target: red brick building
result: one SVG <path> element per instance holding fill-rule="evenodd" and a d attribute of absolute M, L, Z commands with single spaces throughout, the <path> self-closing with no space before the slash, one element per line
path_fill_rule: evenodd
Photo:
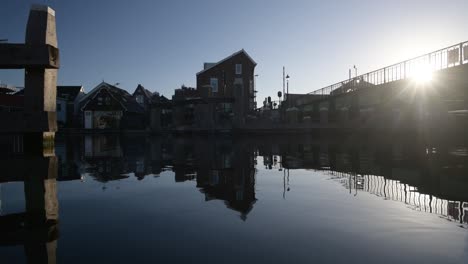
<path fill-rule="evenodd" d="M 218 98 L 233 99 L 235 105 L 228 105 L 231 103 L 226 103 L 225 108 L 232 107 L 234 114 L 234 118 L 242 123 L 246 116 L 256 108 L 255 101 L 254 81 L 256 62 L 249 56 L 245 50 L 241 50 L 216 63 L 204 63 L 204 69 L 197 73 L 197 89 L 203 98 Z"/>

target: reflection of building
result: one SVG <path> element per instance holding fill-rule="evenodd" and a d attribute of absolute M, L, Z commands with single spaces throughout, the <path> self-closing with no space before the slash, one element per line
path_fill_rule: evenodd
<path fill-rule="evenodd" d="M 147 176 L 150 175 L 158 176 L 165 167 L 171 165 L 172 161 L 167 152 L 168 150 L 163 138 L 152 138 L 151 140 L 145 137 L 112 135 L 87 135 L 83 137 L 83 147 L 81 155 L 83 158 L 81 166 L 89 175 L 102 182 L 124 179 L 130 177 L 129 174 L 133 173 L 140 181 Z"/>
<path fill-rule="evenodd" d="M 215 199 L 224 200 L 227 207 L 233 210 L 240 212 L 243 220 L 247 219 L 247 215 L 251 210 L 256 200 L 255 195 L 255 176 L 253 167 L 251 172 L 246 172 L 241 169 L 237 170 L 211 170 L 209 175 L 198 175 L 197 180 L 197 187 L 205 194 L 205 198 L 207 201 Z"/>
<path fill-rule="evenodd" d="M 202 141 L 197 144 L 196 155 L 198 172 L 197 175 L 197 186 L 205 195 L 207 201 L 215 199 L 223 200 L 228 208 L 237 211 L 241 213 L 241 217 L 244 221 L 251 210 L 256 200 L 255 193 L 255 175 L 254 158 L 250 148 L 241 144 L 234 144 L 231 142 L 216 141 L 208 143 Z"/>
<path fill-rule="evenodd" d="M 119 136 L 99 135 L 94 136 L 90 135 L 86 135 L 84 138 L 84 160 L 86 163 L 86 171 L 97 180 L 104 182 L 128 178 L 125 174 L 129 173 L 120 143 L 120 139 Z"/>

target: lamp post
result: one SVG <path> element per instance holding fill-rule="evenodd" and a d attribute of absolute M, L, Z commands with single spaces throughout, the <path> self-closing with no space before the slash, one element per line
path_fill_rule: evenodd
<path fill-rule="evenodd" d="M 289 82 L 290 76 L 288 75 L 286 75 L 286 84 L 287 82 L 286 88 L 287 86 L 286 95 L 287 95 L 285 99 L 287 100 L 287 104 L 288 108 L 290 106 L 289 97 Z"/>
<path fill-rule="evenodd" d="M 279 90 L 277 94 L 279 99 L 278 102 L 279 100 L 279 105 L 283 106 L 282 105 L 281 99 L 282 95 L 282 92 L 280 91 Z"/>
<path fill-rule="evenodd" d="M 257 90 L 256 89 L 257 77 L 260 75 L 256 74 L 254 76 L 254 84 L 253 91 L 254 89 L 253 94 L 254 102 L 254 106 L 255 110 L 257 108 L 256 97 Z"/>

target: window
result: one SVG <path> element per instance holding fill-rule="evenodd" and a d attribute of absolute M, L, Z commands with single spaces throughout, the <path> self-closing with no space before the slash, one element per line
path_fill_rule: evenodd
<path fill-rule="evenodd" d="M 136 96 L 136 99 L 137 103 L 142 104 L 144 104 L 144 100 L 143 95 L 140 94 Z"/>
<path fill-rule="evenodd" d="M 239 75 L 242 74 L 242 64 L 236 64 L 235 73 Z"/>
<path fill-rule="evenodd" d="M 222 106 L 223 112 L 227 113 L 231 113 L 232 111 L 232 104 L 230 103 L 223 103 Z"/>
<path fill-rule="evenodd" d="M 218 93 L 218 79 L 216 78 L 211 78 L 210 80 L 210 84 L 212 88 L 212 92 L 216 93 L 217 91 Z"/>

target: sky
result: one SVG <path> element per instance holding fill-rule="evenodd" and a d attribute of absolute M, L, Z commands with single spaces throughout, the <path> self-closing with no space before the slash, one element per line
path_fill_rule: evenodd
<path fill-rule="evenodd" d="M 14 44 L 23 42 L 30 5 L 35 3 L 48 4 L 56 11 L 57 31 L 61 58 L 58 85 L 83 85 L 88 92 L 103 81 L 116 84 L 132 93 L 139 83 L 151 91 L 156 91 L 167 96 L 172 96 L 174 90 L 182 85 L 196 87 L 196 73 L 202 69 L 204 62 L 216 62 L 244 48 L 256 62 L 258 102 L 267 96 L 275 97 L 277 92 L 282 90 L 282 69 L 284 65 L 290 77 L 290 93 L 307 93 L 348 78 L 348 69 L 356 65 L 359 74 L 367 72 L 448 46 L 468 40 L 467 14 L 468 1 L 397 0 L 389 1 L 373 1 L 253 0 L 224 1 L 220 0 L 169 0 L 165 1 L 147 0 L 35 0 L 0 0 L 0 39 L 7 39 Z M 0 82 L 23 87 L 23 70 L 0 70 Z"/>

